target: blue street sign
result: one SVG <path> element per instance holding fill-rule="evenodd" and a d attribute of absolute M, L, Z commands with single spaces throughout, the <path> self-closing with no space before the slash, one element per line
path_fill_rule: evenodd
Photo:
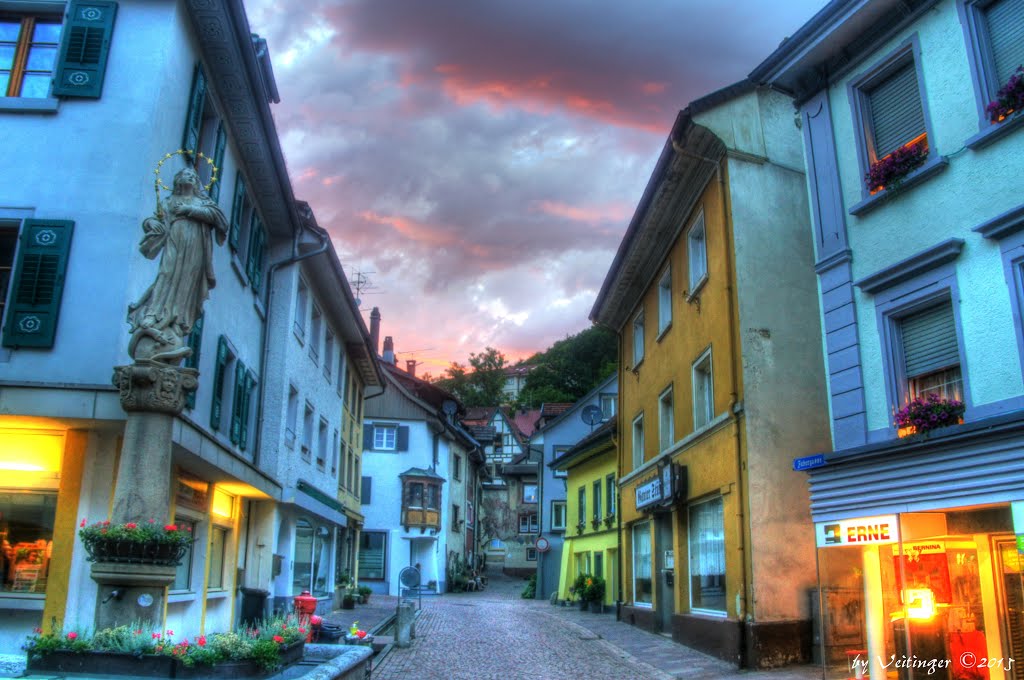
<path fill-rule="evenodd" d="M 793 470 L 797 471 L 801 471 L 824 466 L 826 462 L 824 454 L 818 454 L 814 455 L 793 459 Z"/>

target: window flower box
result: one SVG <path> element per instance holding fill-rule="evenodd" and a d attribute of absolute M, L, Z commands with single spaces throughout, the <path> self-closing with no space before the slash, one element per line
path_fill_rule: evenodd
<path fill-rule="evenodd" d="M 985 110 L 991 123 L 1001 123 L 1016 113 L 1024 110 L 1024 66 L 1020 66 L 1003 87 L 996 93 L 996 99 L 989 103 Z"/>
<path fill-rule="evenodd" d="M 871 164 L 869 171 L 865 177 L 865 184 L 868 191 L 872 195 L 887 189 L 891 190 L 897 188 L 901 180 L 917 168 L 925 163 L 929 152 L 926 138 L 920 141 L 912 142 L 896 150 Z"/>
<path fill-rule="evenodd" d="M 613 514 L 608 514 L 604 519 L 604 523 L 606 527 L 610 528 L 612 526 L 614 519 L 615 515 Z"/>
<path fill-rule="evenodd" d="M 585 528 L 585 523 L 581 522 L 576 525 L 577 534 L 580 535 L 584 532 Z"/>
<path fill-rule="evenodd" d="M 80 524 L 79 536 L 91 562 L 104 562 L 150 564 L 169 566 L 177 566 L 193 539 L 190 529 L 181 529 L 176 524 L 159 525 L 153 520 L 140 524 L 133 522 L 115 524 L 105 521 L 88 524 L 84 518 Z"/>
<path fill-rule="evenodd" d="M 898 436 L 903 437 L 927 432 L 931 430 L 952 426 L 963 422 L 962 417 L 965 411 L 964 403 L 955 399 L 944 399 L 933 393 L 912 400 L 895 414 L 894 423 L 898 430 Z"/>

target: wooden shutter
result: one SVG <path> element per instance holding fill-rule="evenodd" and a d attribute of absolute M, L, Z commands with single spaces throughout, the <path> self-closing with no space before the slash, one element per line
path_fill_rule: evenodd
<path fill-rule="evenodd" d="M 995 68 L 996 87 L 1001 88 L 1024 62 L 1024 0 L 1003 0 L 990 4 L 985 10 L 985 18 L 988 31 L 989 43 Z"/>
<path fill-rule="evenodd" d="M 934 372 L 941 369 L 959 365 L 960 361 L 954 320 L 951 302 L 947 302 L 904 318 L 900 324 L 906 373 L 908 379 Z"/>
<path fill-rule="evenodd" d="M 202 338 L 203 321 L 204 317 L 200 315 L 196 320 L 187 338 L 187 345 L 192 350 L 192 354 L 185 361 L 185 367 L 198 368 L 199 364 Z M 186 404 L 189 409 L 195 408 L 197 390 L 192 390 L 186 394 Z"/>
<path fill-rule="evenodd" d="M 236 175 L 229 233 L 229 244 L 232 250 L 238 251 L 241 227 L 241 223 L 243 216 L 246 191 L 244 177 L 240 171 Z"/>
<path fill-rule="evenodd" d="M 362 505 L 367 505 L 371 503 L 372 481 L 372 477 L 368 476 L 361 476 L 361 482 L 360 499 Z"/>
<path fill-rule="evenodd" d="M 10 287 L 8 310 L 3 335 L 3 346 L 44 348 L 53 347 L 74 223 L 73 221 L 57 220 L 26 219 L 23 224 L 17 261 Z"/>
<path fill-rule="evenodd" d="M 365 424 L 363 427 L 363 448 L 367 450 L 374 450 L 374 441 L 373 432 L 374 426 L 371 424 Z"/>
<path fill-rule="evenodd" d="M 201 131 L 206 93 L 206 78 L 199 63 L 195 67 L 182 143 L 182 148 L 189 152 L 193 152 L 199 149 Z M 195 161 L 190 153 L 189 158 Z"/>
<path fill-rule="evenodd" d="M 407 451 L 409 444 L 409 426 L 397 426 L 396 441 L 396 451 Z"/>
<path fill-rule="evenodd" d="M 871 89 L 867 94 L 870 111 L 876 159 L 881 159 L 926 132 L 923 110 L 914 62 L 910 61 L 889 76 L 880 84 Z"/>
<path fill-rule="evenodd" d="M 241 428 L 239 440 L 239 448 L 244 451 L 247 447 L 249 413 L 251 402 L 251 396 L 256 384 L 255 376 L 250 372 L 246 372 L 244 382 L 241 412 Z"/>
<path fill-rule="evenodd" d="M 224 375 L 229 356 L 227 341 L 222 334 L 218 340 L 218 345 L 213 384 L 213 393 L 211 401 L 211 428 L 217 432 L 220 428 L 222 413 L 222 400 Z"/>
<path fill-rule="evenodd" d="M 233 392 L 232 413 L 231 423 L 229 433 L 230 441 L 234 444 L 240 444 L 243 427 L 242 413 L 244 408 L 245 391 L 246 369 L 243 362 L 236 360 L 235 373 L 235 379 Z"/>
<path fill-rule="evenodd" d="M 220 187 L 222 182 L 221 178 L 223 174 L 223 161 L 226 145 L 226 132 L 224 126 L 223 121 L 219 121 L 217 126 L 214 153 L 214 164 L 217 169 L 218 176 L 217 181 L 212 184 L 209 195 L 214 201 L 219 201 Z"/>
<path fill-rule="evenodd" d="M 71 1 L 61 43 L 60 55 L 55 70 L 53 96 L 100 98 L 118 3 L 96 0 L 91 2 Z"/>
<path fill-rule="evenodd" d="M 263 226 L 254 209 L 251 221 L 251 225 L 249 241 L 249 250 L 247 268 L 247 273 L 251 284 L 254 290 L 260 290 L 264 258 L 264 252 L 265 234 Z"/>

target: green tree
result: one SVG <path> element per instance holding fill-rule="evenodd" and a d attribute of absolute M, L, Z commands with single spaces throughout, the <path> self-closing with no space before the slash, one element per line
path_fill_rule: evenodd
<path fill-rule="evenodd" d="M 593 326 L 587 329 L 558 341 L 545 351 L 532 356 L 523 363 L 536 366 L 527 376 L 523 390 L 520 392 L 516 406 L 520 408 L 536 408 L 546 402 L 574 402 L 586 394 L 617 369 L 617 335 L 603 327 Z"/>
<path fill-rule="evenodd" d="M 467 407 L 488 406 L 498 405 L 501 401 L 504 382 L 504 370 L 508 365 L 504 354 L 492 347 L 487 347 L 483 352 L 470 354 L 469 368 L 457 362 L 451 362 L 443 377 L 435 383 L 451 393 Z"/>

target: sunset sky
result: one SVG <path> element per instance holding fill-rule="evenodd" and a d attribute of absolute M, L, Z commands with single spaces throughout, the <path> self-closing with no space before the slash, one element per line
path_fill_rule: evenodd
<path fill-rule="evenodd" d="M 320 224 L 329 230 L 350 280 L 361 270 L 374 286 L 361 295 L 364 319 L 375 305 L 383 316 L 382 335 L 393 335 L 400 360 L 418 359 L 424 370 L 439 376 L 450 361 L 466 362 L 469 354 L 493 345 L 515 361 L 589 326 L 588 314 L 678 110 L 692 100 L 739 80 L 825 4 L 823 0 L 713 2 L 690 0 L 647 0 L 635 3 L 601 0 L 308 0 L 246 0 L 251 29 L 268 39 L 282 101 L 273 109 L 297 197 L 310 203 Z"/>

